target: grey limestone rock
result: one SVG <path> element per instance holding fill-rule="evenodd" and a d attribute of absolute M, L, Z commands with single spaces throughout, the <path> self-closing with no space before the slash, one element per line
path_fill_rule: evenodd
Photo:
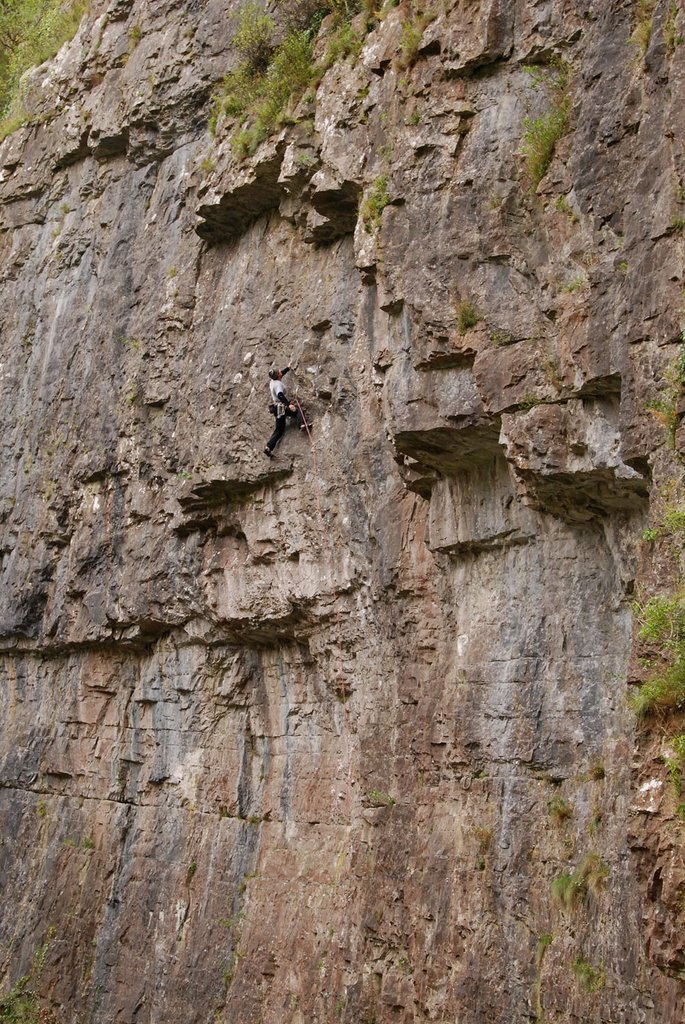
<path fill-rule="evenodd" d="M 650 719 L 638 727 L 626 696 L 645 676 L 633 620 L 634 599 L 682 587 L 679 553 L 662 522 L 680 504 L 683 445 L 681 378 L 684 63 L 683 12 L 658 0 L 645 57 L 632 43 L 634 4 L 607 2 L 448 0 L 423 12 L 402 2 L 369 25 L 358 15 L 361 51 L 333 62 L 285 123 L 242 161 L 232 152 L 230 123 L 210 137 L 211 94 L 239 59 L 231 43 L 237 5 L 217 0 L 96 0 L 73 41 L 27 79 L 31 120 L 0 143 L 0 878 L 0 992 L 28 974 L 46 1022 L 65 1024 L 307 1024 L 457 1021 L 479 1024 L 678 1024 L 685 1011 L 683 823 L 667 768 L 674 744 Z M 540 182 L 531 181 L 522 147 L 527 125 L 551 112 L 560 60 L 567 68 L 568 125 Z M 268 369 L 291 365 L 286 388 L 315 420 L 311 438 L 291 424 L 269 462 Z M 561 877 L 581 879 L 573 906 L 555 898 Z"/>

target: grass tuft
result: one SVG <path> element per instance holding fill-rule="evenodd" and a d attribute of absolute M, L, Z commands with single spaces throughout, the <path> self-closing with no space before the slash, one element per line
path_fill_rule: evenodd
<path fill-rule="evenodd" d="M 387 188 L 387 179 L 384 175 L 376 178 L 369 191 L 361 204 L 360 213 L 363 225 L 368 233 L 374 234 L 379 230 L 383 210 L 390 202 L 390 197 Z"/>
<path fill-rule="evenodd" d="M 645 55 L 651 40 L 653 23 L 652 20 L 653 14 L 656 4 L 656 0 L 636 0 L 635 7 L 635 26 L 630 38 L 630 42 L 637 47 L 641 55 Z"/>
<path fill-rule="evenodd" d="M 664 38 L 669 55 L 673 55 L 677 47 L 683 43 L 683 37 L 677 30 L 676 21 L 679 11 L 677 0 L 671 0 L 664 27 Z"/>
<path fill-rule="evenodd" d="M 366 802 L 372 807 L 393 807 L 396 802 L 390 795 L 379 790 L 373 789 L 366 794 Z"/>
<path fill-rule="evenodd" d="M 573 810 L 570 804 L 562 798 L 560 794 L 555 794 L 549 802 L 548 806 L 549 814 L 553 821 L 558 825 L 562 824 L 573 816 Z"/>
<path fill-rule="evenodd" d="M 459 334 L 463 336 L 467 331 L 478 323 L 483 320 L 483 316 L 475 306 L 466 300 L 462 300 L 457 307 L 457 323 Z"/>
<path fill-rule="evenodd" d="M 660 673 L 654 675 L 644 683 L 638 689 L 629 699 L 629 705 L 638 718 L 659 712 L 664 713 L 672 713 L 681 711 L 685 706 L 685 657 L 679 657 L 675 663 Z"/>
<path fill-rule="evenodd" d="M 581 988 L 588 993 L 594 993 L 600 990 L 604 987 L 606 979 L 605 971 L 603 967 L 597 969 L 588 961 L 581 957 L 577 957 L 573 962 L 572 969 Z"/>
<path fill-rule="evenodd" d="M 605 861 L 597 853 L 589 852 L 583 857 L 575 871 L 571 874 L 564 873 L 552 881 L 552 893 L 556 900 L 566 909 L 573 910 L 591 893 L 596 896 L 602 891 L 609 876 L 609 869 Z"/>

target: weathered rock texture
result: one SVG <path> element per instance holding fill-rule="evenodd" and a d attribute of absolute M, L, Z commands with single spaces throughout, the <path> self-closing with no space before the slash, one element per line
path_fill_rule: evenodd
<path fill-rule="evenodd" d="M 42 122 L 19 130 L 0 146 L 2 684 L 0 976 L 9 989 L 47 940 L 36 987 L 62 1024 L 289 1024 L 434 1021 L 515 1024 L 526 1021 L 677 1024 L 685 1012 L 685 827 L 674 811 L 656 730 L 639 735 L 629 708 L 632 593 L 651 567 L 639 541 L 659 487 L 681 469 L 662 426 L 647 412 L 677 351 L 682 311 L 685 45 L 667 45 L 668 0 L 659 0 L 646 58 L 629 41 L 636 15 L 629 0 L 451 0 L 436 6 L 411 66 L 398 59 L 407 7 L 391 8 L 356 59 L 333 65 L 290 126 L 238 163 L 227 130 L 213 141 L 206 130 L 212 89 L 234 62 L 228 0 L 96 0 L 75 39 L 35 75 L 30 97 Z M 532 190 L 520 152 L 524 118 L 545 112 L 552 97 L 524 68 L 557 55 L 569 63 L 572 122 L 544 180 Z M 273 425 L 266 408 L 266 371 L 289 360 L 298 365 L 291 386 L 315 418 L 314 444 L 291 429 L 272 464 L 261 453 Z M 553 899 L 551 882 L 591 854 L 603 858 L 609 877 L 570 911 Z M 374 228 L 363 205 L 381 177 L 390 198 Z M 460 334 L 460 312 L 468 301 L 483 319 Z M 591 965 L 595 983 L 584 986 L 580 962 Z"/>

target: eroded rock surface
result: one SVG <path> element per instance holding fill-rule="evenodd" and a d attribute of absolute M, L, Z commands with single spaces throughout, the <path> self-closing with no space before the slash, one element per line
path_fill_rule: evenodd
<path fill-rule="evenodd" d="M 683 199 L 684 13 L 659 0 L 645 59 L 631 42 L 633 4 L 450 0 L 432 10 L 411 61 L 401 57 L 409 7 L 394 7 L 369 33 L 359 56 L 334 63 L 286 126 L 240 162 L 225 125 L 213 140 L 207 129 L 211 92 L 233 63 L 230 6 L 222 0 L 97 0 L 74 40 L 33 76 L 34 122 L 0 144 L 1 546 L 0 979 L 6 990 L 41 959 L 34 987 L 62 1024 L 398 1022 L 677 1024 L 685 1011 L 684 826 L 668 787 L 662 739 L 637 727 L 628 705 L 633 595 L 650 573 L 640 539 L 658 490 L 679 467 L 680 434 L 649 414 L 680 351 Z M 570 125 L 537 189 L 527 179 L 521 147 L 525 119 L 544 115 L 553 99 L 543 77 L 551 58 L 567 61 Z M 287 383 L 315 419 L 313 444 L 290 428 L 271 463 L 261 453 L 274 424 L 266 409 L 268 368 L 295 364 Z M 601 875 L 572 907 L 555 900 L 552 883 L 585 864 L 602 863 Z M 372 218 L 365 203 L 383 181 L 387 200 Z"/>

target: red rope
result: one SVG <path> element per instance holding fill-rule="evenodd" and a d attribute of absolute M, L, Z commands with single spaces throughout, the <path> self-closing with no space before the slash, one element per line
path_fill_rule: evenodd
<path fill-rule="evenodd" d="M 342 634 L 339 608 L 336 608 L 336 626 L 338 657 L 338 679 L 343 709 L 347 712 L 347 693 L 342 661 Z M 347 767 L 347 776 L 346 795 L 347 809 L 351 822 L 352 810 L 351 754 L 349 738 L 344 724 L 346 716 L 343 716 L 342 734 L 344 738 Z M 309 440 L 311 449 L 315 475 L 318 479 L 318 470 L 316 452 L 308 422 L 299 400 L 295 396 L 294 401 L 301 415 Z M 316 502 L 320 520 L 323 524 L 325 523 L 317 479 L 315 490 Z M 331 543 L 330 560 L 331 569 L 333 566 L 333 548 Z M 330 531 L 325 532 L 330 542 Z"/>
<path fill-rule="evenodd" d="M 336 608 L 336 621 L 338 645 L 338 672 L 342 698 L 343 706 L 346 707 L 347 697 L 344 673 L 342 668 L 340 611 Z M 318 478 L 318 469 L 316 457 L 316 451 L 314 447 L 312 435 L 310 431 L 308 422 L 299 400 L 295 396 L 294 401 L 301 415 L 311 446 L 315 473 Z M 316 491 L 316 499 L 320 520 L 324 522 L 323 510 L 321 506 L 319 492 L 317 486 Z M 331 564 L 333 562 L 331 549 Z"/>

